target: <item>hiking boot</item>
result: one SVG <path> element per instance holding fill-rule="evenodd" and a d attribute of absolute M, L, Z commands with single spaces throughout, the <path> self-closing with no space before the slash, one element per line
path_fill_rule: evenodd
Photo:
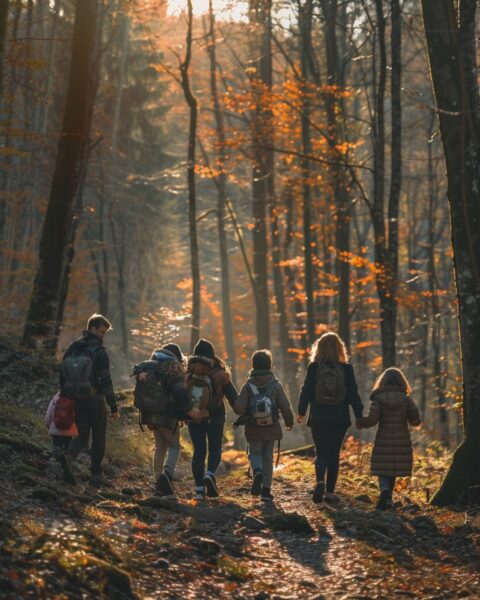
<path fill-rule="evenodd" d="M 274 498 L 270 491 L 270 488 L 262 488 L 261 491 L 261 500 L 267 502 L 272 502 Z"/>
<path fill-rule="evenodd" d="M 392 502 L 390 494 L 390 492 L 386 490 L 382 490 L 384 491 L 381 491 L 379 499 L 376 506 L 376 510 L 385 511 L 391 508 L 392 506 Z"/>
<path fill-rule="evenodd" d="M 203 485 L 204 485 L 206 489 L 206 493 L 207 497 L 209 497 L 214 498 L 219 496 L 219 494 L 215 479 L 213 475 L 207 474 L 203 479 Z"/>
<path fill-rule="evenodd" d="M 71 455 L 67 453 L 64 453 L 59 456 L 59 460 L 62 468 L 63 474 L 63 480 L 68 483 L 72 485 L 76 485 L 76 481 L 75 477 L 73 473 L 73 461 Z"/>
<path fill-rule="evenodd" d="M 155 495 L 160 496 L 166 496 L 173 495 L 174 492 L 170 478 L 166 473 L 162 473 L 157 479 L 156 482 Z"/>
<path fill-rule="evenodd" d="M 313 493 L 312 499 L 314 503 L 318 504 L 323 502 L 324 500 L 324 482 L 320 481 L 321 482 L 318 482 Z"/>
<path fill-rule="evenodd" d="M 91 473 L 91 476 L 89 480 L 89 485 L 90 485 L 97 487 L 112 487 L 113 484 L 109 481 L 104 478 L 102 473 L 98 473 Z"/>
<path fill-rule="evenodd" d="M 264 479 L 262 471 L 259 469 L 255 469 L 254 471 L 253 480 L 252 482 L 250 491 L 251 495 L 255 496 L 259 496 L 261 493 L 262 489 L 263 479 Z"/>

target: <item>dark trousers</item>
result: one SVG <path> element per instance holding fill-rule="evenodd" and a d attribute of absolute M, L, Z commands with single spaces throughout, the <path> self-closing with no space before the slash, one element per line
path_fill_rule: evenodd
<path fill-rule="evenodd" d="M 68 436 L 52 435 L 53 449 L 53 457 L 58 460 L 61 455 L 68 447 L 72 439 L 72 436 Z"/>
<path fill-rule="evenodd" d="M 224 425 L 224 420 L 220 421 L 203 421 L 199 423 L 189 423 L 188 427 L 193 446 L 192 471 L 196 485 L 201 487 L 205 472 L 205 460 L 207 456 L 207 441 L 208 443 L 208 453 L 207 470 L 214 474 L 221 461 L 222 444 Z"/>
<path fill-rule="evenodd" d="M 105 400 L 102 398 L 96 398 L 89 400 L 75 401 L 75 420 L 78 430 L 78 436 L 72 440 L 68 448 L 68 452 L 75 460 L 83 448 L 87 448 L 91 432 L 92 436 L 91 461 L 91 472 L 95 474 L 101 473 L 101 464 L 105 453 L 107 414 Z"/>
<path fill-rule="evenodd" d="M 343 424 L 320 423 L 312 420 L 311 425 L 312 434 L 316 449 L 316 459 L 315 466 L 317 483 L 325 481 L 325 473 L 327 477 L 326 491 L 330 493 L 334 493 L 339 471 L 339 458 L 342 445 L 348 426 Z"/>

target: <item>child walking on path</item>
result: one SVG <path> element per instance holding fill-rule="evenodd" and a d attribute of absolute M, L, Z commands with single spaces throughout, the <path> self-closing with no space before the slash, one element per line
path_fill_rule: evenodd
<path fill-rule="evenodd" d="M 275 441 L 280 441 L 282 437 L 282 430 L 279 418 L 279 412 L 282 416 L 287 430 L 292 429 L 294 418 L 289 401 L 281 384 L 275 377 L 272 371 L 272 356 L 269 350 L 258 350 L 252 354 L 252 369 L 248 375 L 247 381 L 242 388 L 234 409 L 237 414 L 245 418 L 238 421 L 245 423 L 245 435 L 249 448 L 249 458 L 253 474 L 253 479 L 251 487 L 251 495 L 260 496 L 262 501 L 273 501 L 271 491 L 273 468 L 273 458 Z"/>
<path fill-rule="evenodd" d="M 206 368 L 207 372 L 203 377 L 208 383 L 210 390 L 211 398 L 200 422 L 188 422 L 189 432 L 193 446 L 192 471 L 196 485 L 195 498 L 199 500 L 205 499 L 205 494 L 209 497 L 219 497 L 215 476 L 215 472 L 220 464 L 222 451 L 223 433 L 226 417 L 225 398 L 233 408 L 239 394 L 231 380 L 230 373 L 222 360 L 215 355 L 214 345 L 207 340 L 201 339 L 196 345 L 188 362 L 188 371 L 186 380 L 188 389 L 192 389 L 189 384 L 191 383 L 195 366 L 200 364 Z M 207 459 L 207 470 L 205 473 L 205 463 Z"/>
<path fill-rule="evenodd" d="M 363 406 L 358 391 L 353 368 L 348 361 L 346 348 L 340 337 L 335 332 L 327 332 L 317 339 L 312 348 L 311 359 L 300 395 L 298 410 L 297 423 L 303 423 L 308 408 L 310 408 L 309 423 L 316 449 L 316 485 L 312 499 L 314 503 L 321 503 L 324 499 L 332 502 L 337 500 L 334 493 L 339 471 L 339 457 L 346 431 L 351 424 L 349 408 L 351 406 L 357 419 L 362 417 Z M 325 492 L 325 474 L 326 476 L 326 495 Z"/>
<path fill-rule="evenodd" d="M 74 410 L 74 402 L 70 399 L 64 397 L 58 392 L 52 398 L 47 409 L 44 419 L 45 424 L 48 428 L 48 434 L 52 436 L 53 448 L 53 457 L 58 460 L 63 453 L 68 447 L 71 440 L 79 434 L 75 423 Z"/>
<path fill-rule="evenodd" d="M 409 429 L 408 425 L 417 426 L 421 423 L 418 409 L 410 396 L 411 388 L 406 378 L 400 369 L 394 368 L 389 368 L 380 375 L 374 385 L 371 397 L 371 404 L 368 416 L 357 420 L 357 427 L 362 428 L 368 428 L 378 424 L 371 460 L 371 473 L 379 478 L 380 495 L 376 508 L 383 511 L 392 507 L 392 495 L 397 477 L 410 476 L 412 471 L 413 453 Z"/>

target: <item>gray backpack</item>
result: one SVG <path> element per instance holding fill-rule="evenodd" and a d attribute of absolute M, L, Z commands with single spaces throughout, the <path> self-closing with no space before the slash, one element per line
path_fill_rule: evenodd
<path fill-rule="evenodd" d="M 249 400 L 248 409 L 248 415 L 251 423 L 260 426 L 271 426 L 279 419 L 279 412 L 277 404 L 273 396 L 273 391 L 277 382 L 276 379 L 270 383 L 260 388 L 260 389 L 250 381 L 248 381 L 248 385 L 251 389 L 252 395 Z"/>
<path fill-rule="evenodd" d="M 346 394 L 346 390 L 345 375 L 343 367 L 338 363 L 332 362 L 319 362 L 317 368 L 315 390 L 315 398 L 317 403 L 321 405 L 334 406 L 343 404 Z"/>
<path fill-rule="evenodd" d="M 80 401 L 94 398 L 96 394 L 96 386 L 94 368 L 95 352 L 96 348 L 85 345 L 81 346 L 79 344 L 78 348 L 74 348 L 71 354 L 66 356 L 61 363 L 60 371 L 62 384 L 61 389 L 63 395 L 74 400 Z"/>

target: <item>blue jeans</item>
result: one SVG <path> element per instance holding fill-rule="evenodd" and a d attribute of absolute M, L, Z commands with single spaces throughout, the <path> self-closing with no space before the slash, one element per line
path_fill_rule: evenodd
<path fill-rule="evenodd" d="M 253 471 L 257 470 L 261 470 L 263 474 L 263 487 L 270 489 L 272 483 L 273 463 L 274 445 L 275 443 L 272 439 L 267 441 L 255 441 L 249 442 L 249 459 Z"/>
<path fill-rule="evenodd" d="M 380 490 L 383 491 L 388 491 L 391 495 L 393 491 L 395 486 L 396 477 L 380 475 L 378 477 Z"/>
<path fill-rule="evenodd" d="M 189 423 L 188 427 L 193 446 L 192 471 L 196 485 L 201 487 L 205 473 L 205 462 L 207 455 L 207 440 L 208 442 L 208 453 L 207 470 L 214 474 L 221 461 L 222 445 L 224 425 L 224 420 L 220 421 L 203 421 L 199 423 Z"/>

